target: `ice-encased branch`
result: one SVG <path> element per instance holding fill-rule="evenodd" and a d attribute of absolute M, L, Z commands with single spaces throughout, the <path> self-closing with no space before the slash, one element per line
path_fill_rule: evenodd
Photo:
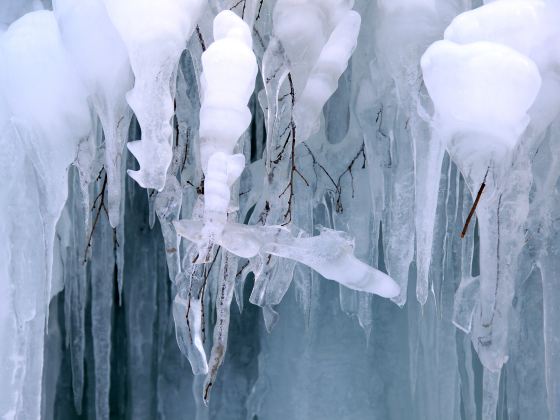
<path fill-rule="evenodd" d="M 264 258 L 268 254 L 294 260 L 310 267 L 329 280 L 333 280 L 352 289 L 377 294 L 381 296 L 390 298 L 399 294 L 399 287 L 390 277 L 360 261 L 353 254 L 353 243 L 344 233 L 328 229 L 323 229 L 320 235 L 313 237 L 294 236 L 289 228 L 280 226 L 251 226 L 231 223 L 226 225 L 219 244 L 230 252 L 240 257 L 249 259 L 256 258 Z M 204 240 L 202 224 L 197 221 L 183 221 L 175 222 L 175 227 L 178 234 L 195 243 L 199 243 Z"/>

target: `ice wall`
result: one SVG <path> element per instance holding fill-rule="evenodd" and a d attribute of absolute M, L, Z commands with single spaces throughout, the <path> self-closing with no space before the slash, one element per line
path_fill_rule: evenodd
<path fill-rule="evenodd" d="M 0 170 L 4 175 L 0 195 L 0 419 L 431 419 L 560 419 L 560 313 L 558 212 L 560 99 L 560 5 L 552 0 L 272 0 L 72 0 L 34 1 L 4 0 L 0 6 Z"/>

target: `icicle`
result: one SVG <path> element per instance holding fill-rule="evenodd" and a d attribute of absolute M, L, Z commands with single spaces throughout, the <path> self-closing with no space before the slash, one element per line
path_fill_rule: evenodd
<path fill-rule="evenodd" d="M 499 394 L 501 371 L 493 372 L 487 369 L 484 369 L 483 376 L 482 415 L 482 420 L 492 420 L 496 419 L 497 410 Z"/>
<path fill-rule="evenodd" d="M 6 192 L 12 191 L 13 196 L 1 202 L 10 203 L 6 233 L 11 236 L 16 232 L 24 233 L 11 239 L 11 257 L 6 258 L 11 275 L 1 281 L 10 291 L 6 295 L 16 294 L 29 295 L 32 311 L 17 321 L 13 319 L 15 312 L 6 319 L 5 342 L 13 342 L 14 348 L 7 346 L 6 351 L 15 350 L 14 355 L 6 354 L 5 360 L 14 359 L 6 367 L 1 380 L 6 382 L 2 389 L 12 389 L 17 398 L 10 392 L 0 404 L 0 412 L 24 418 L 36 418 L 40 417 L 41 383 L 43 360 L 43 335 L 48 306 L 53 290 L 51 289 L 55 227 L 67 197 L 67 169 L 75 157 L 79 139 L 86 136 L 90 128 L 90 122 L 85 91 L 70 63 L 61 41 L 57 25 L 52 12 L 40 11 L 27 14 L 12 25 L 2 36 L 0 50 L 3 64 L 0 71 L 1 120 L 2 136 L 11 143 L 18 144 L 26 159 L 26 171 L 22 174 L 14 173 L 14 180 L 20 179 L 19 193 L 29 196 L 25 202 L 13 191 L 14 185 L 6 184 Z M 10 329 L 15 322 L 19 323 L 18 328 Z M 19 223 L 26 223 L 13 231 Z M 25 221 L 26 214 L 33 219 Z M 23 234 L 34 231 L 33 236 Z"/>
<path fill-rule="evenodd" d="M 173 95 L 170 91 L 170 86 L 175 75 L 180 56 L 193 31 L 203 6 L 203 0 L 167 0 L 154 3 L 148 0 L 104 0 L 111 19 L 121 36 L 127 48 L 133 72 L 136 78 L 134 88 L 127 94 L 127 99 L 137 118 L 142 129 L 142 140 L 128 143 L 128 148 L 140 164 L 140 171 L 129 171 L 129 175 L 145 188 L 152 188 L 161 191 L 165 184 L 166 173 L 172 159 L 172 132 L 170 121 L 173 115 Z"/>
<path fill-rule="evenodd" d="M 218 286 L 218 292 L 216 304 L 216 323 L 214 329 L 212 348 L 208 365 L 208 374 L 205 381 L 203 391 L 203 401 L 208 404 L 211 389 L 216 380 L 218 370 L 222 363 L 226 352 L 230 319 L 230 307 L 234 289 L 237 269 L 237 258 L 228 252 L 224 252 L 222 255 Z"/>
<path fill-rule="evenodd" d="M 432 249 L 437 203 L 437 192 L 439 187 L 441 167 L 445 150 L 442 142 L 437 135 L 425 142 L 416 141 L 415 149 L 416 209 L 415 217 L 416 231 L 416 246 L 417 278 L 416 293 L 418 301 L 422 304 L 426 303 L 428 297 L 429 283 L 429 272 L 432 256 Z"/>
<path fill-rule="evenodd" d="M 298 2 L 291 0 L 281 0 L 276 5 L 274 11 L 274 32 L 281 44 L 290 63 L 289 68 L 294 79 L 295 103 L 293 114 L 294 123 L 298 128 L 298 142 L 303 142 L 318 130 L 320 114 L 325 103 L 337 88 L 339 78 L 345 70 L 356 45 L 361 21 L 359 13 L 349 10 L 351 3 L 331 1 L 318 1 Z M 279 49 L 273 41 L 269 50 Z"/>
<path fill-rule="evenodd" d="M 391 179 L 393 186 L 390 192 L 390 201 L 385 205 L 389 210 L 386 224 L 383 230 L 383 237 L 387 244 L 385 251 L 385 259 L 389 275 L 396 280 L 401 289 L 400 295 L 392 300 L 401 307 L 406 301 L 409 270 L 410 265 L 414 257 L 414 241 L 413 237 L 414 227 L 414 185 L 414 168 L 413 151 L 411 146 L 391 139 L 394 149 L 391 154 L 391 166 L 392 174 Z M 406 122 L 402 121 L 401 117 L 395 121 L 397 137 L 403 136 L 406 129 Z M 384 120 L 388 119 L 386 114 Z"/>
<path fill-rule="evenodd" d="M 532 61 L 513 50 L 498 44 L 480 42 L 460 46 L 449 41 L 439 41 L 432 45 L 422 59 L 425 81 L 436 107 L 436 118 L 450 133 L 446 143 L 450 154 L 465 176 L 474 200 L 479 200 L 477 211 L 480 233 L 481 254 L 480 311 L 477 315 L 480 322 L 473 335 L 474 343 L 486 367 L 496 371 L 506 359 L 505 338 L 507 327 L 501 324 L 507 320 L 508 307 L 513 296 L 510 278 L 513 273 L 511 258 L 519 252 L 522 241 L 520 225 L 526 218 L 528 206 L 524 201 L 528 193 L 530 176 L 522 159 L 516 160 L 513 173 L 509 173 L 509 182 L 505 183 L 505 172 L 512 160 L 511 154 L 520 134 L 528 124 L 527 110 L 533 102 L 540 87 L 541 80 L 538 70 Z M 458 66 L 467 73 L 461 76 Z M 498 306 L 500 315 L 494 320 Z M 485 101 L 479 101 L 483 93 Z"/>
<path fill-rule="evenodd" d="M 395 80 L 395 92 L 388 95 L 388 101 L 397 101 L 398 109 L 404 113 L 405 129 L 410 132 L 414 170 L 414 187 L 415 199 L 414 218 L 416 234 L 416 262 L 417 268 L 416 297 L 421 304 L 426 304 L 429 287 L 429 277 L 440 174 L 444 156 L 445 147 L 437 133 L 430 134 L 426 123 L 427 117 L 425 109 L 428 106 L 418 63 L 421 55 L 445 22 L 444 9 L 449 8 L 454 13 L 459 10 L 455 2 L 447 2 L 446 7 L 431 0 L 399 1 L 385 1 L 378 2 L 379 14 L 376 18 L 376 45 L 378 50 L 376 66 L 370 72 L 387 71 L 387 76 L 382 78 L 377 74 L 373 75 L 375 83 L 385 83 L 388 77 Z M 380 103 L 375 120 L 379 127 L 378 134 L 386 143 L 390 134 L 392 109 L 390 103 Z M 407 270 L 400 266 L 398 282 L 402 282 Z M 400 205 L 390 201 L 386 204 L 391 210 Z M 387 237 L 391 240 L 394 228 L 387 229 Z M 389 157 L 391 167 L 393 158 L 401 160 L 401 154 Z M 403 304 L 405 293 L 398 297 L 397 303 Z M 400 123 L 396 128 L 396 132 L 400 134 L 397 138 L 402 138 Z M 403 148 L 402 139 L 396 143 L 396 148 Z"/>
<path fill-rule="evenodd" d="M 298 141 L 302 142 L 308 139 L 317 129 L 323 106 L 336 90 L 338 86 L 338 80 L 346 68 L 356 46 L 361 23 L 360 15 L 356 12 L 350 10 L 340 19 L 323 48 L 310 74 L 304 89 L 297 98 L 294 110 L 294 121 L 298 130 Z"/>
<path fill-rule="evenodd" d="M 84 211 L 80 188 L 79 171 L 73 170 L 70 175 L 71 194 L 67 204 L 72 230 L 68 242 L 63 244 L 66 248 L 66 255 L 64 259 L 64 298 L 65 306 L 64 310 L 65 316 L 66 346 L 70 350 L 72 384 L 74 405 L 78 414 L 82 414 L 82 404 L 84 384 L 85 331 L 85 313 L 87 294 L 87 287 L 86 264 L 84 264 L 84 257 L 86 253 L 86 244 L 83 229 L 85 222 L 85 215 L 89 212 L 89 208 Z"/>
<path fill-rule="evenodd" d="M 178 235 L 175 232 L 172 222 L 178 219 L 182 202 L 182 190 L 177 179 L 173 176 L 168 176 L 166 180 L 166 184 L 162 192 L 158 193 L 155 199 L 155 211 L 160 222 L 165 248 L 168 271 L 170 280 L 174 281 L 180 269 L 179 247 L 180 243 Z"/>
<path fill-rule="evenodd" d="M 556 327 L 560 321 L 560 309 L 558 305 L 558 291 L 560 290 L 558 281 L 560 270 L 560 258 L 557 247 L 552 244 L 558 240 L 558 229 L 554 228 L 548 233 L 543 245 L 543 250 L 542 255 L 539 259 L 539 266 L 542 272 L 543 292 L 544 324 L 545 360 L 545 373 L 547 388 L 547 402 L 549 414 L 552 418 L 560 413 L 560 400 L 559 396 L 560 384 L 560 378 L 558 375 L 560 368 L 560 344 Z M 557 197 L 549 203 L 558 203 Z M 547 217 L 549 223 L 550 219 Z"/>
<path fill-rule="evenodd" d="M 120 221 L 122 186 L 122 156 L 132 115 L 125 99 L 126 92 L 132 88 L 132 75 L 125 46 L 110 20 L 102 0 L 88 0 L 77 4 L 68 0 L 54 0 L 54 9 L 61 31 L 63 41 L 73 60 L 87 89 L 104 130 L 105 140 L 105 170 L 108 176 L 107 209 L 112 227 L 116 227 Z"/>
<path fill-rule="evenodd" d="M 464 408 L 465 418 L 470 419 L 476 419 L 476 407 L 477 403 L 475 393 L 475 375 L 473 367 L 473 355 L 471 342 L 468 336 L 459 334 L 458 339 L 457 351 L 459 360 L 458 368 L 459 372 L 461 391 L 461 402 Z"/>
<path fill-rule="evenodd" d="M 406 418 L 411 414 L 425 419 L 560 417 L 559 275 L 560 81 L 560 5 L 554 0 L 98 0 L 4 0 L 0 5 L 0 262 L 0 419 L 84 417 L 233 418 L 347 418 Z M 128 163 L 124 145 L 130 134 L 132 155 Z M 126 178 L 125 168 L 141 166 Z M 241 314 L 231 308 L 234 294 Z"/>
<path fill-rule="evenodd" d="M 116 264 L 114 250 L 117 246 L 113 238 L 113 232 L 106 218 L 100 218 L 94 229 L 92 239 L 94 244 L 92 253 L 91 266 L 91 314 L 93 345 L 93 355 L 95 371 L 94 381 L 95 385 L 95 414 L 98 419 L 109 419 L 110 415 L 109 408 L 109 395 L 111 372 L 111 346 L 112 318 L 114 281 Z M 101 190 L 100 194 L 106 194 L 105 190 Z"/>
<path fill-rule="evenodd" d="M 192 264 L 192 260 L 196 255 L 196 250 L 191 246 L 185 256 L 183 263 L 183 271 L 178 275 L 177 280 L 178 292 L 173 303 L 173 316 L 175 321 L 177 342 L 181 351 L 189 360 L 194 375 L 204 375 L 208 373 L 208 367 L 206 355 L 203 344 L 203 319 L 202 314 L 204 309 L 202 304 L 205 284 L 205 278 L 208 274 L 204 266 Z"/>

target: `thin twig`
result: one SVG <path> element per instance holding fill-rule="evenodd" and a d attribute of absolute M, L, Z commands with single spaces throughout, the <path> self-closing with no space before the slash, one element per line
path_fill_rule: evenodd
<path fill-rule="evenodd" d="M 222 247 L 218 246 L 213 259 L 209 265 L 205 266 L 204 273 L 204 279 L 203 284 L 199 292 L 198 298 L 201 302 L 201 321 L 202 339 L 204 343 L 206 338 L 205 319 L 204 300 L 205 294 L 208 278 L 215 262 L 220 251 Z"/>
<path fill-rule="evenodd" d="M 303 143 L 312 159 L 314 168 L 316 165 L 325 173 L 334 187 L 334 192 L 336 196 L 336 213 L 343 213 L 342 196 L 342 180 L 345 174 L 349 173 L 351 178 L 352 198 L 354 198 L 354 178 L 352 170 L 361 155 L 363 158 L 362 169 L 365 169 L 366 164 L 365 146 L 363 142 L 361 147 L 346 168 L 340 175 L 336 181 L 321 163 L 320 164 L 307 144 Z M 317 172 L 315 172 L 317 177 Z"/>
<path fill-rule="evenodd" d="M 290 180 L 285 190 L 280 194 L 280 198 L 289 188 L 288 207 L 284 215 L 285 221 L 283 225 L 289 224 L 292 220 L 292 207 L 294 196 L 294 175 L 297 171 L 295 160 L 296 131 L 296 126 L 293 117 L 293 112 L 295 104 L 295 91 L 291 73 L 288 73 L 288 79 L 290 87 L 291 103 L 291 115 L 290 119 L 291 135 L 291 161 Z M 302 177 L 308 186 L 309 185 L 303 176 Z"/>
<path fill-rule="evenodd" d="M 234 9 L 242 3 L 243 3 L 242 13 L 241 17 L 243 20 L 246 6 L 246 0 L 239 0 L 236 4 L 229 8 L 231 9 L 228 10 L 232 10 Z"/>
<path fill-rule="evenodd" d="M 249 261 L 246 261 L 241 267 L 238 271 L 236 275 L 236 279 L 240 276 L 241 276 L 242 273 L 245 268 L 249 265 Z"/>
<path fill-rule="evenodd" d="M 108 216 L 108 212 L 104 202 L 105 196 L 105 192 L 107 185 L 108 178 L 105 171 L 105 175 L 101 191 L 94 200 L 93 205 L 91 211 L 97 209 L 92 226 L 92 228 L 88 236 L 88 239 L 84 255 L 84 263 L 88 262 L 87 261 L 88 250 L 92 247 L 92 240 L 95 229 L 99 220 L 100 215 L 102 211 Z M 99 180 L 102 172 L 105 168 L 102 168 L 97 178 Z"/>
<path fill-rule="evenodd" d="M 260 2 L 257 15 L 255 21 L 258 21 L 260 17 L 261 11 L 263 4 L 264 0 L 260 0 Z"/>
<path fill-rule="evenodd" d="M 206 47 L 205 42 L 203 38 L 202 34 L 200 30 L 200 28 L 197 24 L 196 29 L 197 35 L 203 52 L 206 51 Z"/>
<path fill-rule="evenodd" d="M 466 234 L 472 218 L 474 214 L 480 200 L 482 194 L 485 188 L 486 179 L 488 174 L 489 168 L 488 168 L 485 175 L 482 183 L 479 189 L 476 197 L 472 207 L 471 208 L 467 218 L 460 236 L 464 238 Z"/>

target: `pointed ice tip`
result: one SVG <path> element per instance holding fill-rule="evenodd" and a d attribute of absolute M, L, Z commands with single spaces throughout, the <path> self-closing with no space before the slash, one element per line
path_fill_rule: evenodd
<path fill-rule="evenodd" d="M 118 207 L 116 208 L 113 206 L 109 206 L 108 214 L 109 218 L 109 222 L 112 228 L 115 229 L 118 225 L 120 221 L 120 210 Z"/>
<path fill-rule="evenodd" d="M 401 308 L 406 304 L 406 296 L 401 295 L 400 291 L 399 290 L 399 294 L 391 299 L 391 301 Z"/>
<path fill-rule="evenodd" d="M 368 274 L 365 278 L 366 281 L 359 284 L 345 284 L 348 286 L 356 290 L 375 294 L 384 298 L 393 299 L 400 295 L 401 287 L 387 274 L 379 270 L 369 266 L 366 266 L 368 270 Z M 341 282 L 342 284 L 346 283 Z"/>
<path fill-rule="evenodd" d="M 139 140 L 135 140 L 127 143 L 127 147 L 130 152 L 131 152 L 136 158 L 140 150 L 141 145 L 141 141 Z"/>
<path fill-rule="evenodd" d="M 391 278 L 387 275 L 387 280 L 383 283 L 382 290 L 378 294 L 383 297 L 393 299 L 397 298 L 400 294 L 401 289 L 399 285 Z"/>
<path fill-rule="evenodd" d="M 148 182 L 146 179 L 145 171 L 142 171 L 142 169 L 136 170 L 132 170 L 130 169 L 126 171 L 130 177 L 139 184 L 142 188 L 149 189 L 149 188 L 154 189 L 160 192 L 164 189 L 165 183 L 165 176 L 161 179 L 154 180 L 154 179 L 148 180 L 152 182 Z"/>
<path fill-rule="evenodd" d="M 133 170 L 127 170 L 127 172 L 141 187 L 154 189 L 160 192 L 164 189 L 166 180 L 166 175 L 168 167 L 171 162 L 171 158 L 169 158 L 169 164 L 164 167 L 158 164 L 154 164 L 150 159 L 156 151 L 147 149 L 142 141 L 136 140 L 127 143 L 127 148 L 136 159 L 140 165 L 140 169 L 135 171 Z"/>
<path fill-rule="evenodd" d="M 142 181 L 141 177 L 141 173 L 140 170 L 133 170 L 129 169 L 128 171 L 127 169 L 127 174 L 136 182 L 141 186 L 141 187 L 146 188 Z"/>
<path fill-rule="evenodd" d="M 262 308 L 262 311 L 265 323 L 265 327 L 268 333 L 271 333 L 279 318 L 279 314 L 275 311 L 271 305 L 267 305 Z"/>

